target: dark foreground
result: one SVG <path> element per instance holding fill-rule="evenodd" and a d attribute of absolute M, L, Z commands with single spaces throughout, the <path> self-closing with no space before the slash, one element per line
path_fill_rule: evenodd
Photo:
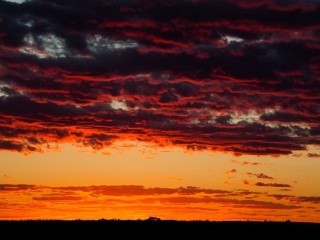
<path fill-rule="evenodd" d="M 320 224 L 306 223 L 282 222 L 217 222 L 195 221 L 190 222 L 176 221 L 124 221 L 101 220 L 97 221 L 0 221 L 0 228 L 1 236 L 7 239 L 31 239 L 35 240 L 39 239 L 43 240 L 50 239 L 60 240 L 61 239 L 72 239 L 76 240 L 83 239 L 100 239 L 149 239 L 151 240 L 156 239 L 230 239 L 259 239 L 257 240 L 266 239 L 270 240 L 277 239 L 281 240 L 286 239 L 319 239 L 320 231 Z"/>

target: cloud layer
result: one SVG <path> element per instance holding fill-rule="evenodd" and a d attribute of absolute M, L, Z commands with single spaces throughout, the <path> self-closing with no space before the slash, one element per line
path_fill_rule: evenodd
<path fill-rule="evenodd" d="M 196 1 L 116 1 L 32 0 L 20 3 L 0 1 L 0 149 L 24 152 L 43 151 L 60 142 L 77 142 L 95 149 L 100 149 L 119 139 L 132 139 L 155 142 L 160 144 L 173 144 L 191 149 L 210 149 L 234 152 L 236 154 L 289 154 L 296 150 L 304 150 L 308 144 L 319 145 L 320 123 L 320 63 L 320 4 L 315 1 L 292 1 L 266 0 L 255 3 L 234 0 Z"/>
<path fill-rule="evenodd" d="M 1 211 L 0 219 L 28 219 L 37 218 L 54 219 L 58 217 L 62 219 L 74 219 L 78 217 L 86 219 L 111 218 L 115 216 L 122 218 L 145 218 L 155 215 L 164 219 L 211 219 L 218 220 L 243 219 L 265 220 L 263 219 L 279 220 L 290 219 L 296 221 L 319 221 L 318 214 L 320 200 L 319 196 L 300 196 L 264 193 L 239 189 L 234 191 L 214 189 L 205 189 L 191 186 L 176 188 L 147 188 L 142 186 L 130 185 L 108 186 L 83 186 L 55 187 L 28 185 L 7 185 L 0 185 L 2 213 Z M 247 215 L 250 210 L 250 216 Z"/>

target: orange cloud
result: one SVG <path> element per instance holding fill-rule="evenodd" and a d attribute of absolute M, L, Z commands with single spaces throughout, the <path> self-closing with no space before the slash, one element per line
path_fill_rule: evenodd
<path fill-rule="evenodd" d="M 250 184 L 248 180 L 247 179 L 243 179 L 242 181 L 244 185 L 249 185 Z"/>
<path fill-rule="evenodd" d="M 0 185 L 0 192 L 1 196 L 0 207 L 4 208 L 0 215 L 0 219 L 12 219 L 16 217 L 22 219 L 46 216 L 46 218 L 58 218 L 66 219 L 85 218 L 92 216 L 97 219 L 110 217 L 121 218 L 135 218 L 134 216 L 145 216 L 156 215 L 166 219 L 176 219 L 180 216 L 184 219 L 212 219 L 212 212 L 218 212 L 213 219 L 227 219 L 231 216 L 236 219 L 246 219 L 249 212 L 241 209 L 251 209 L 251 219 L 269 219 L 269 211 L 272 209 L 275 219 L 286 211 L 286 214 L 292 214 L 292 219 L 299 219 L 294 217 L 297 210 L 304 210 L 310 213 L 318 209 L 319 196 L 269 195 L 263 192 L 253 192 L 246 190 L 237 190 L 231 191 L 215 189 L 204 189 L 196 187 L 164 188 L 146 188 L 142 186 L 87 186 L 53 187 L 26 185 Z M 259 209 L 259 214 L 254 213 L 255 209 Z M 15 209 L 16 214 L 12 214 L 13 209 Z M 281 186 L 273 184 L 268 186 Z"/>
<path fill-rule="evenodd" d="M 233 169 L 225 171 L 225 174 L 234 174 L 238 171 L 236 169 Z"/>

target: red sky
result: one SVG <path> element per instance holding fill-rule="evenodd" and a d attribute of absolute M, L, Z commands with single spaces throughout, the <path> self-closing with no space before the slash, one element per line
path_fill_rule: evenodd
<path fill-rule="evenodd" d="M 320 58 L 320 4 L 316 1 L 298 1 L 267 0 L 254 2 L 230 0 L 139 1 L 113 1 L 35 0 L 25 1 L 1 0 L 0 5 L 0 219 L 57 218 L 67 219 L 84 218 L 119 218 L 134 219 L 152 216 L 168 219 L 253 220 L 288 220 L 320 222 L 320 199 L 318 170 L 320 169 L 320 96 Z"/>

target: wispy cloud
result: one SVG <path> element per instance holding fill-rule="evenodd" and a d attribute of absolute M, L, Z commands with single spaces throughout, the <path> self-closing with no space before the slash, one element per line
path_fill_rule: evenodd
<path fill-rule="evenodd" d="M 245 161 L 231 160 L 231 162 L 241 165 L 248 165 L 253 166 L 262 165 L 262 163 L 260 162 L 251 162 Z"/>
<path fill-rule="evenodd" d="M 285 188 L 291 188 L 292 186 L 288 184 L 276 183 L 268 183 L 258 182 L 254 185 L 261 187 L 270 187 Z"/>

